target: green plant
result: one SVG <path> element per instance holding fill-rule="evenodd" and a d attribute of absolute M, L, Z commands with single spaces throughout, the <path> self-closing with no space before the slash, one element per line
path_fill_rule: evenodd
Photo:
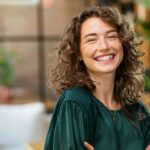
<path fill-rule="evenodd" d="M 14 80 L 14 69 L 13 64 L 16 59 L 16 53 L 14 52 L 9 52 L 3 49 L 0 49 L 0 85 L 3 85 L 8 86 L 12 85 L 12 84 Z"/>
<path fill-rule="evenodd" d="M 150 43 L 150 20 L 146 21 L 141 20 L 137 18 L 135 18 L 135 21 L 136 25 L 140 25 L 140 27 L 141 27 L 143 31 L 142 32 L 142 36 L 146 38 L 145 39 L 149 41 Z M 148 0 L 135 0 L 135 2 L 137 2 L 142 5 L 145 6 L 149 11 L 150 9 L 150 1 Z"/>
<path fill-rule="evenodd" d="M 144 5 L 144 6 L 150 9 L 150 1 L 148 0 L 137 0 L 135 1 Z"/>
<path fill-rule="evenodd" d="M 150 70 L 148 71 L 146 71 L 145 74 L 144 79 L 145 77 L 145 91 L 150 92 Z"/>
<path fill-rule="evenodd" d="M 141 33 L 144 38 L 149 42 L 150 42 L 150 20 L 145 21 L 141 20 L 140 21 L 137 17 L 135 20 L 136 25 L 139 25 L 141 27 L 142 31 L 142 33 Z M 144 78 L 145 80 L 145 91 L 150 92 L 150 70 L 146 71 L 145 72 Z M 150 11 L 150 1 L 148 0 L 135 0 L 135 2 L 139 2 L 138 3 L 144 6 Z"/>

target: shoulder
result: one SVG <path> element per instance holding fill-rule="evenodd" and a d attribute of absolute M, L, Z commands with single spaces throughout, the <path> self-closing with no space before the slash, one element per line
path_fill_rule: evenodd
<path fill-rule="evenodd" d="M 138 109 L 139 117 L 141 114 L 142 118 L 143 119 L 148 118 L 150 115 L 149 111 L 147 107 L 144 103 L 145 102 L 140 101 L 136 102 L 138 103 L 137 106 L 138 104 Z"/>
<path fill-rule="evenodd" d="M 92 101 L 91 95 L 89 90 L 83 87 L 79 86 L 76 86 L 69 88 L 63 92 L 60 98 L 61 100 L 62 98 L 63 103 L 69 103 L 67 102 L 71 103 L 75 103 L 86 108 L 87 109 L 89 109 L 91 107 Z"/>
<path fill-rule="evenodd" d="M 76 99 L 80 99 L 89 98 L 90 96 L 90 92 L 85 88 L 81 86 L 75 86 L 73 87 L 72 87 L 68 89 L 65 91 L 66 95 L 66 99 L 70 99 L 71 98 Z"/>
<path fill-rule="evenodd" d="M 146 106 L 143 101 L 139 100 L 136 100 L 133 104 L 127 105 L 128 110 L 136 116 L 138 117 L 138 120 L 142 120 L 146 118 L 150 115 L 149 112 L 148 108 Z"/>
<path fill-rule="evenodd" d="M 135 107 L 139 113 L 140 112 L 141 112 L 147 115 L 149 114 L 148 108 L 146 106 L 143 101 L 139 100 L 137 100 L 136 104 L 135 102 Z"/>

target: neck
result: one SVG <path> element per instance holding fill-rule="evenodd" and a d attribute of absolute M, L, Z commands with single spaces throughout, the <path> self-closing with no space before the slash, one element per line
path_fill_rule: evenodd
<path fill-rule="evenodd" d="M 93 91 L 93 95 L 99 100 L 108 108 L 113 110 L 120 109 L 120 104 L 119 104 L 115 101 L 114 94 L 114 86 L 115 74 L 107 74 L 105 75 L 101 75 L 97 76 L 93 75 L 90 75 L 91 79 L 94 83 L 96 87 L 97 88 Z"/>

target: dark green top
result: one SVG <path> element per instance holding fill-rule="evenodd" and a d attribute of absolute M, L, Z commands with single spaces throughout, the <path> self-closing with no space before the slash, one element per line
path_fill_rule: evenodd
<path fill-rule="evenodd" d="M 87 90 L 81 87 L 77 86 L 65 91 L 60 97 L 53 114 L 51 122 L 46 141 L 44 150 L 86 150 L 83 144 L 85 140 L 86 141 L 93 145 L 96 150 L 144 150 L 146 145 L 150 144 L 150 117 L 149 113 L 145 107 L 140 101 L 128 108 L 135 117 L 134 124 L 129 122 L 122 110 L 112 111 L 106 107 Z M 137 113 L 133 113 L 133 109 L 137 111 Z M 136 117 L 140 115 L 142 117 Z"/>

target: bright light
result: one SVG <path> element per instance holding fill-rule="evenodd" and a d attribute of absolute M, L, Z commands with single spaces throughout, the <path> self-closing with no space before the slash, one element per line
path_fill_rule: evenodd
<path fill-rule="evenodd" d="M 146 11 L 145 6 L 141 4 L 142 5 L 138 5 L 137 9 L 138 7 L 138 18 L 142 20 L 145 20 L 146 16 L 146 12 L 144 11 Z"/>
<path fill-rule="evenodd" d="M 34 5 L 38 4 L 40 0 L 0 0 L 0 5 Z"/>

